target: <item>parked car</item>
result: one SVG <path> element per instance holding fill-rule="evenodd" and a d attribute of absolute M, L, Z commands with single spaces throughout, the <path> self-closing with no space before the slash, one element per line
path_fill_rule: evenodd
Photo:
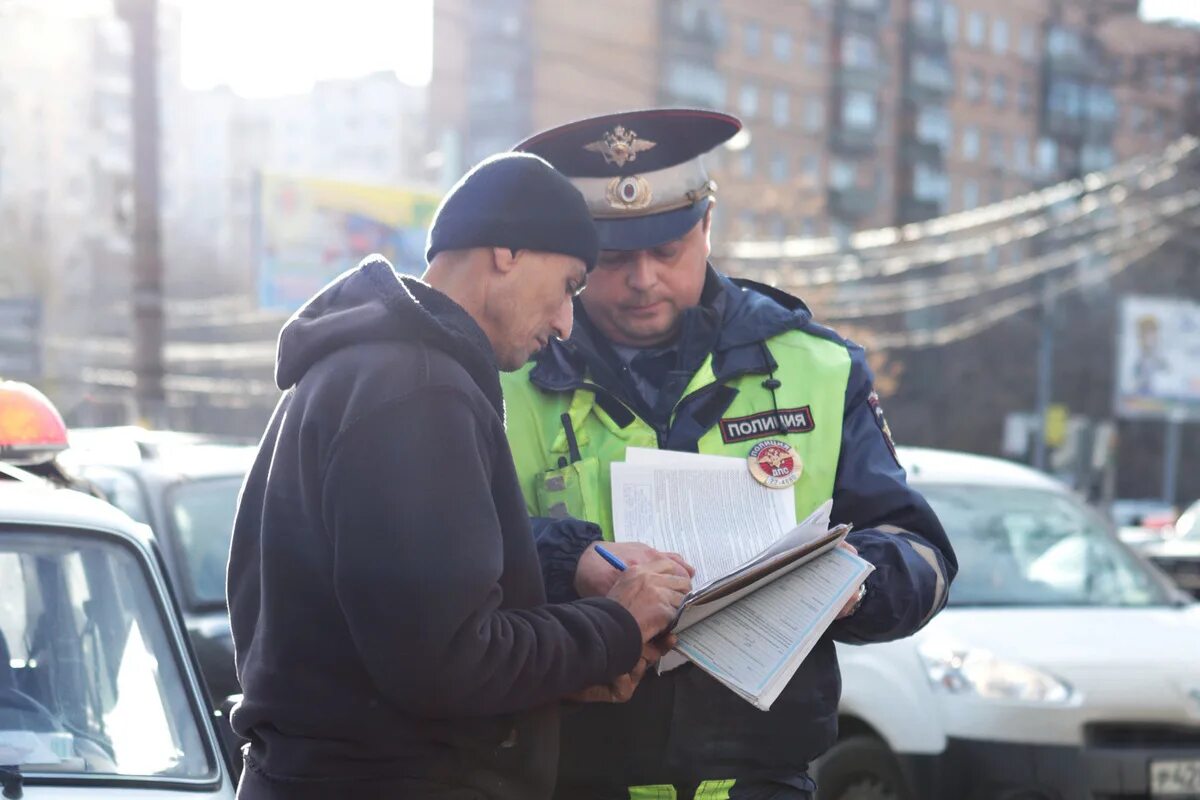
<path fill-rule="evenodd" d="M 1149 499 L 1119 499 L 1112 502 L 1109 513 L 1117 528 L 1119 537 L 1128 544 L 1135 546 L 1151 542 L 1161 541 L 1172 534 L 1177 515 L 1177 509 L 1170 503 L 1161 500 Z"/>
<path fill-rule="evenodd" d="M 1138 550 L 1170 576 L 1178 587 L 1200 599 L 1200 501 L 1197 501 L 1181 515 L 1174 527 L 1174 534 L 1171 538 L 1143 544 Z"/>
<path fill-rule="evenodd" d="M 104 501 L 7 464 L 0 472 L 0 788 L 5 798 L 215 798 L 233 800 L 235 792 L 231 769 L 233 741 L 221 739 L 200 683 L 198 662 L 185 636 L 180 612 L 170 593 L 158 548 L 148 529 Z"/>
<path fill-rule="evenodd" d="M 818 764 L 820 800 L 891 798 L 900 800 L 974 800 L 978 798 L 1069 800 L 1200 796 L 1200 607 L 1120 542 L 1110 524 L 1058 482 L 1028 468 L 1000 460 L 944 451 L 900 448 L 911 483 L 923 492 L 946 528 L 961 565 L 946 608 L 913 638 L 861 647 L 839 646 L 843 677 L 839 741 Z"/>
<path fill-rule="evenodd" d="M 198 654 L 214 709 L 226 698 L 240 691 L 234 667 L 232 641 L 225 598 L 225 571 L 238 493 L 257 449 L 251 446 L 221 443 L 196 434 L 145 431 L 139 428 L 72 430 L 69 435 L 71 447 L 59 457 L 68 472 L 99 488 L 107 499 L 134 519 L 149 525 L 161 544 L 167 569 L 183 611 L 186 626 Z"/>

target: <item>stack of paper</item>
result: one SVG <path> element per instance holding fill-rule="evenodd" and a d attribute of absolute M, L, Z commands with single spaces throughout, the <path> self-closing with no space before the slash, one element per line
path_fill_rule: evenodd
<path fill-rule="evenodd" d="M 687 597 L 672 628 L 680 640 L 676 650 L 659 665 L 664 672 L 689 660 L 757 707 L 767 710 L 873 566 L 837 546 L 849 531 L 847 524 L 829 529 L 830 499 L 799 525 L 795 524 L 794 491 L 765 488 L 752 479 L 742 459 L 630 448 L 625 463 L 612 463 L 614 536 L 619 541 L 636 541 L 684 555 L 695 567 L 694 589 Z"/>

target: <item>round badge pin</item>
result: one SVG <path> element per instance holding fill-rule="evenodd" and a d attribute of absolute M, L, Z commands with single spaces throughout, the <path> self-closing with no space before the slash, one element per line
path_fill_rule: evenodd
<path fill-rule="evenodd" d="M 751 475 L 764 486 L 778 489 L 790 487 L 800 478 L 803 467 L 801 458 L 792 446 L 783 441 L 775 439 L 766 439 L 755 444 L 748 455 L 748 465 Z"/>

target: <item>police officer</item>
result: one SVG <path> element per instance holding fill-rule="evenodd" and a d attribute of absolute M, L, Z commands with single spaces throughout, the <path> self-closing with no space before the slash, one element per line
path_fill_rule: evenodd
<path fill-rule="evenodd" d="M 707 263 L 716 189 L 699 156 L 731 138 L 742 126 L 735 117 L 708 111 L 666 109 L 626 112 L 578 121 L 535 135 L 515 148 L 540 155 L 569 177 L 585 196 L 599 230 L 602 252 L 586 293 L 576 301 L 576 332 L 568 342 L 552 341 L 525 370 L 505 376 L 508 434 L 530 513 L 543 518 L 568 515 L 592 521 L 611 539 L 610 462 L 622 461 L 627 447 L 651 447 L 746 458 L 768 446 L 791 456 L 792 473 L 769 482 L 793 493 L 801 519 L 832 496 L 832 521 L 856 526 L 848 541 L 875 567 L 862 590 L 805 661 L 769 713 L 759 711 L 692 665 L 645 678 L 626 706 L 584 707 L 564 719 L 558 798 L 812 798 L 809 763 L 836 742 L 840 679 L 833 640 L 859 644 L 904 638 L 922 627 L 943 607 L 957 564 L 943 529 L 924 499 L 906 484 L 862 349 L 815 322 L 804 302 L 768 286 L 724 276 Z"/>

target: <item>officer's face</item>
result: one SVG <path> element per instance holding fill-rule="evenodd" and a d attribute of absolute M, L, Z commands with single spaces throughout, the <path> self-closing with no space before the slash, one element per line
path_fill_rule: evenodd
<path fill-rule="evenodd" d="M 589 280 L 583 260 L 564 255 L 520 250 L 514 257 L 509 250 L 497 249 L 495 253 L 498 280 L 489 294 L 483 327 L 494 348 L 500 368 L 505 371 L 517 370 L 553 338 L 567 339 L 574 323 L 572 301 Z"/>
<path fill-rule="evenodd" d="M 701 221 L 681 238 L 650 249 L 631 251 L 603 251 L 596 268 L 590 277 L 588 290 L 581 299 L 589 318 L 611 342 L 632 347 L 652 347 L 670 342 L 678 332 L 680 316 L 684 310 L 698 304 L 704 283 L 706 263 L 710 250 L 709 236 L 712 212 L 710 208 Z"/>

